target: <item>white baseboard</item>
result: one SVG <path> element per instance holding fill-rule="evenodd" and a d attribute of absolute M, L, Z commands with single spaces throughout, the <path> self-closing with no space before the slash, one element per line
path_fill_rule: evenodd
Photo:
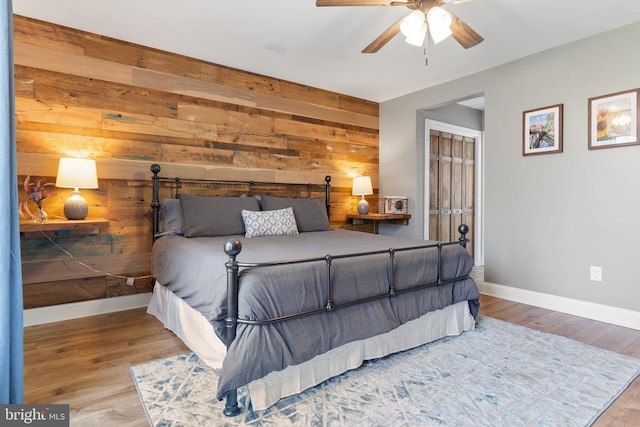
<path fill-rule="evenodd" d="M 96 315 L 138 308 L 147 306 L 150 300 L 151 293 L 144 293 L 140 294 L 113 297 L 87 301 L 35 308 L 24 310 L 24 327 Z"/>
<path fill-rule="evenodd" d="M 612 324 L 629 328 L 640 330 L 640 312 L 583 301 L 506 286 L 488 282 L 484 282 L 480 287 L 480 292 L 483 294 L 551 310 Z"/>

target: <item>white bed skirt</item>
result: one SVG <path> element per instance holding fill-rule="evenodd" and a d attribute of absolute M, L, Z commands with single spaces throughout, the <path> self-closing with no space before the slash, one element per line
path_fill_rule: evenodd
<path fill-rule="evenodd" d="M 248 385 L 249 395 L 254 410 L 263 410 L 274 404 L 281 398 L 297 394 L 328 379 L 360 366 L 366 360 L 374 359 L 422 345 L 447 336 L 458 335 L 465 331 L 473 330 L 476 322 L 470 313 L 468 303 L 464 301 L 434 312 L 430 312 L 387 333 L 367 339 L 353 342 L 341 346 L 301 364 L 288 367 L 281 371 L 271 373 L 261 379 L 252 382 Z M 165 327 L 175 333 L 203 362 L 214 368 L 220 369 L 227 349 L 216 335 L 211 325 L 201 313 L 194 309 L 164 286 L 156 283 L 147 312 L 157 317 Z"/>

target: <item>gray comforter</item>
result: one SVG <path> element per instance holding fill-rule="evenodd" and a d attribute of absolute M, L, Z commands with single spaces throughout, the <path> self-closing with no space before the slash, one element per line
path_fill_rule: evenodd
<path fill-rule="evenodd" d="M 315 356 L 349 342 L 385 333 L 428 312 L 462 301 L 468 300 L 472 315 L 477 316 L 479 293 L 472 279 L 467 278 L 453 283 L 343 308 L 264 326 L 238 325 L 236 338 L 228 350 L 220 375 L 217 397 L 222 399 L 227 392 L 274 371 L 309 360 Z M 262 237 L 247 239 L 242 236 L 187 238 L 176 236 L 165 236 L 156 241 L 153 248 L 152 273 L 159 283 L 167 287 L 206 317 L 213 325 L 219 337 L 224 341 L 224 319 L 226 315 L 226 276 L 225 263 L 228 259 L 222 248 L 229 238 L 237 238 L 244 246 L 237 258 L 239 262 L 254 263 L 322 257 L 328 254 L 335 255 L 424 245 L 426 241 L 340 230 L 304 233 L 294 236 Z M 239 286 L 239 318 L 256 320 L 275 317 L 323 307 L 327 303 L 326 265 L 324 261 L 273 267 L 251 268 L 241 271 Z M 334 305 L 388 292 L 388 276 L 389 254 L 334 260 L 331 268 L 332 280 L 331 300 Z M 437 252 L 434 248 L 395 253 L 395 272 L 396 288 L 400 289 L 436 281 Z M 472 268 L 472 259 L 460 245 L 443 247 L 443 280 L 467 276 Z"/>

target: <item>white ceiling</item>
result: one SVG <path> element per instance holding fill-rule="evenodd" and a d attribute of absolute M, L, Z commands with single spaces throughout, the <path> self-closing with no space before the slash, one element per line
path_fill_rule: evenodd
<path fill-rule="evenodd" d="M 640 21 L 640 0 L 478 0 L 445 6 L 483 36 L 485 41 L 467 51 L 451 38 L 429 48 L 427 66 L 422 48 L 409 46 L 399 34 L 376 54 L 361 54 L 361 50 L 399 18 L 409 13 L 407 7 L 316 7 L 313 0 L 124 0 L 12 0 L 14 13 L 180 54 L 239 69 L 380 102 L 483 70 L 572 41 Z"/>

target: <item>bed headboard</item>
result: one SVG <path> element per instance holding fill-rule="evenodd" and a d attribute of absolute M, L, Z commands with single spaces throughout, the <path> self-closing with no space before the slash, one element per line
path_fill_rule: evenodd
<path fill-rule="evenodd" d="M 250 197 L 259 194 L 265 194 L 292 197 L 310 197 L 314 194 L 323 194 L 328 218 L 330 218 L 331 194 L 331 178 L 328 174 L 322 183 L 292 183 L 245 181 L 197 179 L 176 177 L 172 178 L 160 176 L 161 168 L 159 164 L 152 164 L 150 169 L 153 174 L 152 178 L 153 196 L 151 205 L 152 211 L 152 231 L 153 241 L 156 240 L 160 225 L 161 190 L 167 191 L 167 197 L 179 198 L 181 193 L 197 192 L 201 195 L 212 195 L 235 196 L 245 195 Z"/>

